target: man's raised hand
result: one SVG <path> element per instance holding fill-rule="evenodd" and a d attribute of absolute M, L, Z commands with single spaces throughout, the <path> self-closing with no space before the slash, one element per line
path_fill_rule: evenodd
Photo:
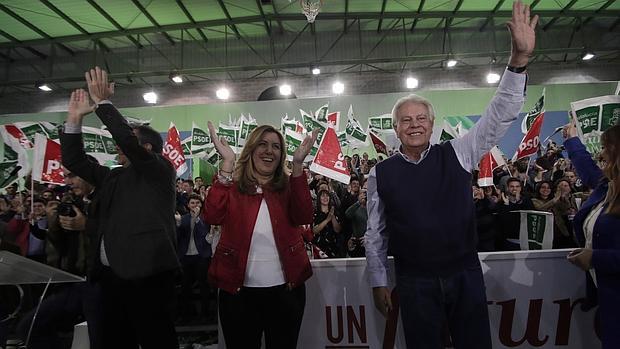
<path fill-rule="evenodd" d="M 507 24 L 510 32 L 512 49 L 509 65 L 516 67 L 522 67 L 526 66 L 535 47 L 535 30 L 539 17 L 536 15 L 530 19 L 530 5 L 524 4 L 519 0 L 513 3 L 512 19 Z"/>

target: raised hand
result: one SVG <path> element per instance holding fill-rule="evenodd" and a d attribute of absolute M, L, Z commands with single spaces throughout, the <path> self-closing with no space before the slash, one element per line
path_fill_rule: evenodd
<path fill-rule="evenodd" d="M 96 67 L 85 73 L 85 77 L 91 97 L 95 103 L 99 103 L 103 100 L 109 99 L 114 93 L 114 83 L 108 82 L 108 76 L 106 71 L 99 68 L 100 67 Z"/>
<path fill-rule="evenodd" d="M 214 144 L 215 148 L 222 158 L 221 171 L 232 173 L 233 168 L 235 159 L 235 155 L 234 152 L 224 137 L 219 138 L 213 124 L 209 120 L 208 127 L 211 139 Z"/>
<path fill-rule="evenodd" d="M 572 119 L 571 117 L 571 122 L 563 127 L 562 135 L 565 140 L 571 138 L 576 137 L 578 134 L 576 124 L 576 118 L 575 114 L 571 110 Z"/>
<path fill-rule="evenodd" d="M 302 143 L 300 145 L 295 151 L 293 155 L 293 164 L 302 164 L 307 155 L 309 154 L 318 136 L 318 129 L 314 129 L 310 135 L 306 136 Z"/>
<path fill-rule="evenodd" d="M 530 18 L 530 7 L 519 0 L 513 3 L 512 19 L 507 23 L 511 36 L 511 42 L 512 48 L 509 66 L 522 67 L 526 66 L 535 47 L 535 28 L 539 18 L 537 14 L 532 18 Z"/>
<path fill-rule="evenodd" d="M 95 105 L 90 105 L 89 95 L 85 90 L 81 89 L 77 89 L 71 93 L 71 95 L 68 107 L 68 119 L 73 119 L 74 121 L 81 122 L 82 118 L 86 115 L 90 113 L 95 109 Z"/>

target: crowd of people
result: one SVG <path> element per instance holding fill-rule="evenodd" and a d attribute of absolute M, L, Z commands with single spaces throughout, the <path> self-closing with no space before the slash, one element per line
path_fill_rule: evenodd
<path fill-rule="evenodd" d="M 197 314 L 204 318 L 214 315 L 211 286 L 219 291 L 216 303 L 227 348 L 260 348 L 262 335 L 268 348 L 296 348 L 306 302 L 305 282 L 313 275 L 309 258 L 366 257 L 369 283 L 377 310 L 389 319 L 394 309 L 387 278 L 387 255 L 393 255 L 403 329 L 408 347 L 443 347 L 446 327 L 456 348 L 491 348 L 491 339 L 484 280 L 477 252 L 520 250 L 518 210 L 539 210 L 554 214 L 553 248 L 574 248 L 567 259 L 586 272 L 589 304 L 601 303 L 602 346 L 615 349 L 620 343 L 615 327 L 620 313 L 618 293 L 618 239 L 620 207 L 620 126 L 612 127 L 602 135 L 603 152 L 598 166 L 576 136 L 574 124 L 563 129 L 568 159 L 562 156 L 562 148 L 551 142 L 537 159 L 511 162 L 493 172 L 493 186 L 478 187 L 475 169 L 480 158 L 503 136 L 524 105 L 527 63 L 534 47 L 537 16 L 531 17 L 528 6 L 516 1 L 509 26 L 512 43 L 511 58 L 496 93 L 478 123 L 465 136 L 433 146 L 430 142 L 435 116 L 433 104 L 415 94 L 398 99 L 392 110 L 392 122 L 401 147 L 387 158 L 370 159 L 367 153 L 344 158 L 351 177 L 347 185 L 309 171 L 304 162 L 317 138 L 317 129 L 307 136 L 287 162 L 283 135 L 271 125 L 258 126 L 250 135 L 238 157 L 209 121 L 209 132 L 221 160 L 215 178 L 176 179 L 174 167 L 162 155 L 163 142 L 158 132 L 147 126 L 131 127 L 110 101 L 115 89 L 104 71 L 96 67 L 85 74 L 89 91 L 75 90 L 70 97 L 68 115 L 60 136 L 66 186 L 37 186 L 21 191 L 12 184 L 0 198 L 0 248 L 87 278 L 88 282 L 56 286 L 42 302 L 34 327 L 30 328 L 41 287 L 29 287 L 29 303 L 13 330 L 33 348 L 63 348 L 58 331 L 69 331 L 79 322 L 87 320 L 91 348 L 179 348 L 174 321 Z M 93 111 L 109 130 L 117 145 L 120 167 L 109 169 L 85 153 L 81 131 L 82 119 Z M 7 335 L 6 300 L 0 303 L 0 346 Z M 200 295 L 198 312 L 192 301 L 195 287 Z"/>

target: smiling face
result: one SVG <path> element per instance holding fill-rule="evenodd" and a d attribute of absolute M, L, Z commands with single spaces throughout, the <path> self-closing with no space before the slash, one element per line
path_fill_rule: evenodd
<path fill-rule="evenodd" d="M 431 137 L 433 126 L 433 122 L 430 118 L 428 108 L 423 104 L 410 102 L 406 102 L 397 109 L 395 129 L 397 135 L 403 146 L 404 151 L 411 151 L 418 152 L 424 150 L 428 145 Z"/>
<path fill-rule="evenodd" d="M 272 132 L 265 132 L 260 139 L 252 153 L 252 162 L 253 168 L 257 176 L 262 177 L 265 179 L 273 177 L 274 174 L 280 163 L 282 154 L 282 145 L 277 134 Z"/>
<path fill-rule="evenodd" d="M 539 188 L 539 194 L 542 199 L 546 199 L 550 196 L 551 192 L 551 187 L 549 183 L 542 183 Z"/>

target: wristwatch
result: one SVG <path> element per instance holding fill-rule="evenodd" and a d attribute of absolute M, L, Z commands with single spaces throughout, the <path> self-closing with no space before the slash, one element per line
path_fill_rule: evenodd
<path fill-rule="evenodd" d="M 509 65 L 505 68 L 509 71 L 516 73 L 522 73 L 526 70 L 527 66 L 517 67 L 511 66 Z"/>

